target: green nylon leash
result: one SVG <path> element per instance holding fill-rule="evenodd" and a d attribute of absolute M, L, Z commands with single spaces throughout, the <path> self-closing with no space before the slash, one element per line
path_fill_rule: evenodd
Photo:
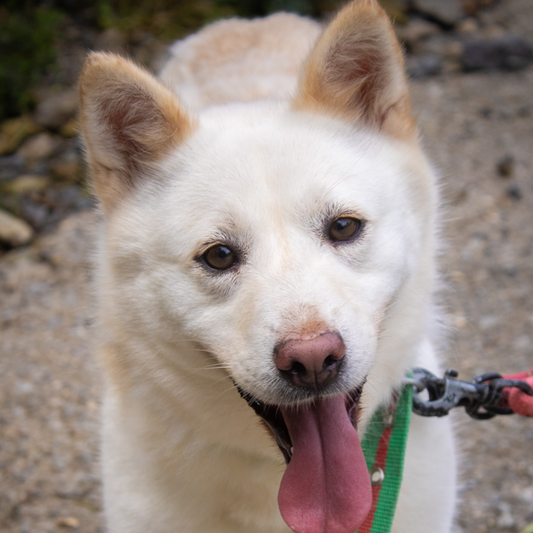
<path fill-rule="evenodd" d="M 362 444 L 363 451 L 372 482 L 373 502 L 372 509 L 364 524 L 359 528 L 357 533 L 390 533 L 402 480 L 405 452 L 412 409 L 413 393 L 413 386 L 405 386 L 402 391 L 396 403 L 396 408 L 384 407 L 379 409 L 372 418 L 367 428 Z"/>

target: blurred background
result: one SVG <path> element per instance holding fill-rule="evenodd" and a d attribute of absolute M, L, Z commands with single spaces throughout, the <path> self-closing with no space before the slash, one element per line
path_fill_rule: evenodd
<path fill-rule="evenodd" d="M 3 1 L 0 7 L 0 533 L 46 533 L 66 531 L 103 532 L 97 459 L 99 377 L 91 352 L 93 298 L 91 293 L 93 234 L 97 221 L 87 181 L 77 123 L 77 78 L 88 50 L 105 50 L 126 55 L 156 72 L 164 63 L 168 45 L 218 18 L 263 16 L 282 9 L 326 21 L 341 4 L 333 0 L 115 0 Z M 489 370 L 510 373 L 533 368 L 533 6 L 532 0 L 382 0 L 405 50 L 413 102 L 423 141 L 441 177 L 443 205 L 442 297 L 450 336 L 442 351 L 465 379 Z M 469 421 L 463 413 L 455 414 L 462 448 L 461 508 L 457 520 L 457 532 L 531 533 L 533 520 L 533 420 L 515 416 L 484 422 Z"/>

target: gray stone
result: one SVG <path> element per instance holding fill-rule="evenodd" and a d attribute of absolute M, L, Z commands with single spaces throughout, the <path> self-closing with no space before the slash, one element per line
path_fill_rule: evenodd
<path fill-rule="evenodd" d="M 497 524 L 498 528 L 512 528 L 516 525 L 516 521 L 513 516 L 513 512 L 512 507 L 509 503 L 505 502 L 501 502 L 498 506 L 499 516 L 497 520 Z"/>
<path fill-rule="evenodd" d="M 37 108 L 34 116 L 36 123 L 47 128 L 55 129 L 59 129 L 73 118 L 76 113 L 78 105 L 78 94 L 76 89 L 68 89 L 58 93 L 54 94 L 40 102 Z"/>
<path fill-rule="evenodd" d="M 408 58 L 406 62 L 407 71 L 410 77 L 416 79 L 422 79 L 439 74 L 442 70 L 443 62 L 441 57 L 435 54 L 428 54 L 420 57 L 414 56 Z"/>
<path fill-rule="evenodd" d="M 460 21 L 465 15 L 463 4 L 460 0 L 412 0 L 413 7 L 419 11 L 446 25 L 453 25 Z"/>
<path fill-rule="evenodd" d="M 26 222 L 3 210 L 0 210 L 0 241 L 10 246 L 15 247 L 26 245 L 31 241 L 34 235 L 34 231 Z"/>
<path fill-rule="evenodd" d="M 505 35 L 505 36 L 492 39 L 476 40 L 466 41 L 463 48 L 462 65 L 464 70 L 468 72 L 472 71 L 487 70 L 506 70 L 510 71 L 523 69 L 533 61 L 533 46 L 528 41 L 521 37 L 513 35 Z"/>
<path fill-rule="evenodd" d="M 522 199 L 523 197 L 523 193 L 521 187 L 517 184 L 513 184 L 506 188 L 506 192 L 507 196 L 513 200 L 518 201 Z"/>
<path fill-rule="evenodd" d="M 21 156 L 14 154 L 6 156 L 0 156 L 0 182 L 6 180 L 10 180 L 21 174 L 23 172 L 25 165 L 25 160 Z"/>

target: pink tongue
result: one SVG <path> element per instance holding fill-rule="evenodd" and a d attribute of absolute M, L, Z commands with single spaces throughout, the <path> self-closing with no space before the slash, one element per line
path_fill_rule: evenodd
<path fill-rule="evenodd" d="M 290 528 L 297 533 L 353 533 L 360 527 L 370 510 L 372 501 L 372 493 L 369 475 L 357 432 L 353 427 L 348 416 L 344 399 L 341 395 L 318 400 L 310 406 L 295 408 L 282 408 L 282 413 L 288 428 L 293 445 L 293 455 L 282 480 L 278 496 L 278 502 L 282 517 Z"/>

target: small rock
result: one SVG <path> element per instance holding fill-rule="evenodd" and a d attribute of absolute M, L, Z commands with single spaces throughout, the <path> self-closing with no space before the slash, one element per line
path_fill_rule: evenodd
<path fill-rule="evenodd" d="M 396 34 L 399 40 L 411 48 L 412 48 L 415 42 L 440 32 L 440 29 L 437 25 L 425 20 L 419 19 L 413 19 L 410 23 L 403 26 L 399 26 L 395 27 Z"/>
<path fill-rule="evenodd" d="M 44 127 L 56 130 L 67 123 L 75 116 L 78 105 L 78 92 L 75 88 L 65 90 L 59 93 L 54 94 L 40 102 L 35 112 L 35 121 L 40 125 Z"/>
<path fill-rule="evenodd" d="M 44 159 L 50 157 L 59 147 L 61 143 L 59 139 L 48 133 L 41 133 L 26 140 L 17 152 L 18 155 L 26 159 L 31 160 Z"/>
<path fill-rule="evenodd" d="M 514 165 L 515 161 L 512 155 L 507 154 L 501 157 L 498 161 L 496 166 L 498 174 L 502 177 L 507 178 L 512 176 L 514 172 Z"/>
<path fill-rule="evenodd" d="M 498 507 L 500 514 L 497 520 L 497 524 L 496 524 L 498 528 L 511 528 L 515 526 L 516 522 L 513 516 L 512 509 L 511 505 L 505 502 L 501 502 Z"/>
<path fill-rule="evenodd" d="M 73 529 L 75 529 L 79 528 L 80 524 L 79 520 L 77 518 L 73 517 L 59 517 L 56 522 L 59 527 L 65 527 Z"/>
<path fill-rule="evenodd" d="M 33 192 L 38 192 L 43 190 L 50 184 L 50 180 L 47 176 L 37 175 L 23 175 L 16 178 L 15 180 L 8 182 L 1 188 L 2 192 L 17 195 L 25 194 Z"/>
<path fill-rule="evenodd" d="M 23 196 L 18 204 L 18 205 L 13 206 L 20 214 L 38 230 L 42 229 L 54 221 L 49 222 L 52 217 L 50 208 L 46 205 L 39 203 L 39 201 L 35 201 L 29 196 Z"/>
<path fill-rule="evenodd" d="M 413 0 L 412 3 L 413 7 L 419 11 L 441 23 L 448 26 L 452 26 L 465 17 L 465 11 L 461 0 Z"/>
<path fill-rule="evenodd" d="M 15 154 L 12 155 L 0 157 L 0 182 L 5 180 L 9 180 L 14 178 L 22 173 L 25 165 L 25 159 Z"/>
<path fill-rule="evenodd" d="M 523 195 L 522 191 L 519 185 L 515 184 L 514 184 L 507 187 L 506 192 L 507 196 L 512 199 L 518 201 L 522 199 Z"/>
<path fill-rule="evenodd" d="M 39 132 L 41 129 L 32 119 L 27 116 L 23 116 L 5 121 L 0 125 L 0 155 L 12 154 L 21 144 L 26 138 Z"/>
<path fill-rule="evenodd" d="M 26 222 L 3 210 L 0 210 L 0 241 L 10 246 L 15 247 L 26 245 L 31 241 L 34 235 L 34 231 Z"/>
<path fill-rule="evenodd" d="M 533 59 L 533 48 L 531 44 L 523 38 L 512 35 L 508 35 L 499 38 L 465 42 L 463 51 L 462 62 L 463 70 L 468 72 L 482 70 L 517 70 L 525 68 Z"/>
<path fill-rule="evenodd" d="M 457 32 L 464 34 L 469 34 L 473 33 L 479 29 L 479 24 L 475 18 L 467 18 L 467 19 L 460 21 L 457 26 Z"/>
<path fill-rule="evenodd" d="M 406 63 L 407 71 L 410 76 L 415 79 L 422 79 L 439 74 L 441 72 L 443 64 L 442 59 L 440 56 L 433 54 L 427 54 L 421 57 L 415 56 L 408 57 Z"/>
<path fill-rule="evenodd" d="M 488 119 L 492 117 L 493 115 L 493 109 L 489 107 L 483 107 L 478 110 L 478 114 L 483 118 Z"/>

